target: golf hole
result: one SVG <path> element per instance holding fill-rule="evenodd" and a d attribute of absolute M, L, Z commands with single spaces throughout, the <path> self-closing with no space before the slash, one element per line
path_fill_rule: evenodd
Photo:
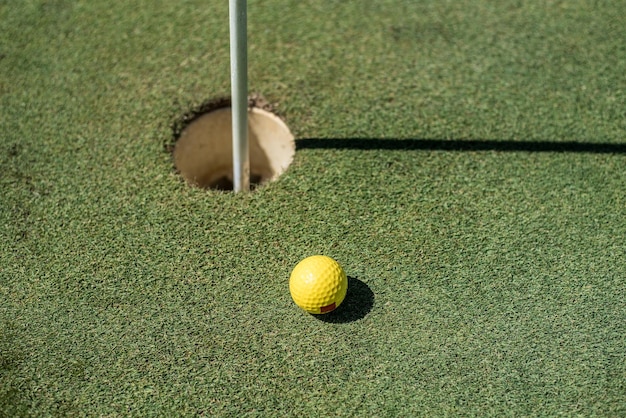
<path fill-rule="evenodd" d="M 230 106 L 224 106 L 196 116 L 181 132 L 173 148 L 173 158 L 176 169 L 189 184 L 202 188 L 229 191 L 233 191 L 232 119 Z M 291 165 L 295 152 L 295 144 L 294 137 L 283 120 L 273 113 L 258 107 L 248 107 L 248 131 L 251 189 L 275 180 Z"/>

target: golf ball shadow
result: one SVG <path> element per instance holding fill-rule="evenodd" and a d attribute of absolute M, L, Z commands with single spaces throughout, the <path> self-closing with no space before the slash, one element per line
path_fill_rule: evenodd
<path fill-rule="evenodd" d="M 320 321 L 331 323 L 347 323 L 356 321 L 365 317 L 371 310 L 374 304 L 374 294 L 367 284 L 355 277 L 348 277 L 348 287 L 346 297 L 339 307 L 333 311 L 326 314 L 311 314 Z"/>

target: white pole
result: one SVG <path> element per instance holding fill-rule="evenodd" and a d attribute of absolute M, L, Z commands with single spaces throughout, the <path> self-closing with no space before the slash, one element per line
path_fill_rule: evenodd
<path fill-rule="evenodd" d="M 232 113 L 233 157 L 233 187 L 235 192 L 248 191 L 250 187 L 249 170 L 249 147 L 248 143 L 247 102 L 247 9 L 246 0 L 229 0 L 230 42 Z"/>

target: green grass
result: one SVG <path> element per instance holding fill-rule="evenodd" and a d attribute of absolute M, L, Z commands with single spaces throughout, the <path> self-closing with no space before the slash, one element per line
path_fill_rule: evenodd
<path fill-rule="evenodd" d="M 172 140 L 172 126 L 185 114 L 210 99 L 229 94 L 228 18 L 227 1 L 0 1 L 0 296 L 0 416 L 437 416 L 622 416 L 626 414 L 626 221 L 626 25 L 626 5 L 620 2 L 408 1 L 249 1 L 249 88 L 275 103 L 299 141 L 294 164 L 278 181 L 247 195 L 192 189 L 180 179 L 164 146 Z M 318 252 L 337 258 L 356 285 L 342 310 L 324 322 L 299 310 L 289 298 L 287 278 L 299 259 Z"/>

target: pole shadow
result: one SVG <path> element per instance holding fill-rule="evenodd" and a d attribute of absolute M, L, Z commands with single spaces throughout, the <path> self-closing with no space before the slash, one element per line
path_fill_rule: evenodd
<path fill-rule="evenodd" d="M 626 143 L 598 143 L 575 141 L 528 141 L 506 140 L 487 140 L 465 139 L 452 140 L 436 139 L 392 139 L 370 138 L 305 138 L 296 140 L 296 150 L 311 149 L 346 149 L 369 150 L 423 150 L 446 151 L 484 151 L 517 152 L 586 153 L 593 154 L 626 154 Z"/>
<path fill-rule="evenodd" d="M 356 321 L 365 317 L 371 310 L 374 304 L 375 295 L 366 283 L 354 277 L 348 277 L 348 287 L 346 296 L 342 304 L 336 309 L 330 313 L 319 315 L 311 315 L 322 322 L 333 323 L 347 323 Z"/>

